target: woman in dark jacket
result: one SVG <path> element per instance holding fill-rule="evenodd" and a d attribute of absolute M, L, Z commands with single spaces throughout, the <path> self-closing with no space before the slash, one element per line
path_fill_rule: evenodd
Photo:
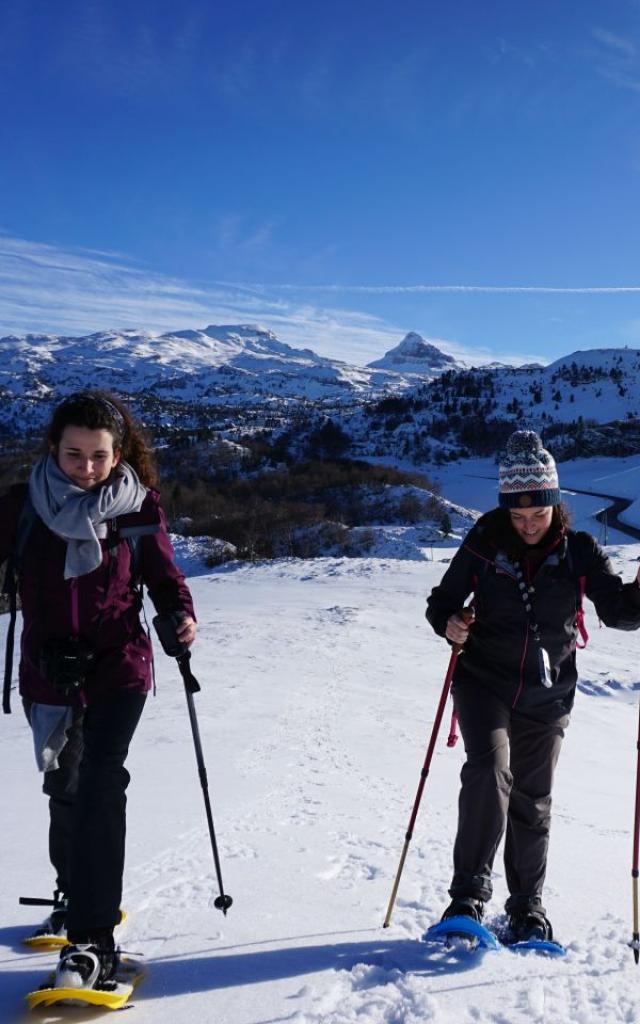
<path fill-rule="evenodd" d="M 124 864 L 126 791 L 130 776 L 123 765 L 152 680 L 152 644 L 139 620 L 141 583 L 145 583 L 157 611 L 177 613 L 179 639 L 190 645 L 196 636 L 191 595 L 175 562 L 157 490 L 151 454 L 126 408 L 114 397 L 98 392 L 75 393 L 56 407 L 47 434 L 48 453 L 36 463 L 27 485 L 16 486 L 0 500 L 0 564 L 12 554 L 15 545 L 25 543 L 18 577 L 23 619 L 19 676 L 21 697 L 32 729 L 36 756 L 50 807 L 49 853 L 57 877 L 53 914 L 32 939 L 34 944 L 67 940 L 61 951 L 56 984 L 66 987 L 92 987 L 109 981 L 118 965 L 112 929 L 119 922 Z"/>
<path fill-rule="evenodd" d="M 456 665 L 452 693 L 467 756 L 462 771 L 451 902 L 442 917 L 468 915 L 481 921 L 485 902 L 492 897 L 492 867 L 497 848 L 506 831 L 504 855 L 509 897 L 506 904 L 511 941 L 552 937 L 552 929 L 541 901 L 548 851 L 553 774 L 573 703 L 577 679 L 575 651 L 582 626 L 581 594 L 591 598 L 600 619 L 608 626 L 628 631 L 640 627 L 640 570 L 633 583 L 626 584 L 614 573 L 606 555 L 589 534 L 568 529 L 568 514 L 561 503 L 555 462 L 534 432 L 520 431 L 511 436 L 500 466 L 500 506 L 482 517 L 466 537 L 443 578 L 428 598 L 427 617 L 438 634 L 465 648 Z M 461 613 L 466 600 L 472 593 L 475 618 L 469 626 Z"/>

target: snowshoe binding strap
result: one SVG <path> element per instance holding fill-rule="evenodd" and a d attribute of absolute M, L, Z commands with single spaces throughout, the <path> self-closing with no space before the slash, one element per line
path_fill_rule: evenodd
<path fill-rule="evenodd" d="M 531 908 L 511 915 L 509 919 L 509 929 L 511 941 L 516 942 L 538 940 L 553 941 L 553 930 L 549 920 L 541 909 Z"/>
<path fill-rule="evenodd" d="M 472 897 L 454 897 L 452 901 L 443 914 L 441 920 L 444 921 L 454 917 L 468 917 L 478 922 L 482 920 L 484 909 L 484 904 L 482 900 Z"/>
<path fill-rule="evenodd" d="M 109 989 L 119 961 L 119 953 L 111 946 L 102 947 L 92 943 L 79 943 L 66 946 L 62 949 L 55 977 L 56 988 L 94 989 Z"/>

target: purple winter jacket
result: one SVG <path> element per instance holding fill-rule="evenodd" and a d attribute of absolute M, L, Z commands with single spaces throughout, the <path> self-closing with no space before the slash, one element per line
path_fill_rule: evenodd
<path fill-rule="evenodd" d="M 132 586 L 131 551 L 125 540 L 118 540 L 120 529 L 148 527 L 148 532 L 139 537 L 137 559 L 141 577 L 158 612 L 177 611 L 195 617 L 190 593 L 182 573 L 176 565 L 157 491 L 149 490 L 139 512 L 121 516 L 110 524 L 110 537 L 102 541 L 103 555 L 102 564 L 89 574 L 70 580 L 64 580 L 66 542 L 51 532 L 38 517 L 29 536 L 20 575 L 19 590 L 22 604 L 23 626 L 19 675 L 21 695 L 31 701 L 57 705 L 80 702 L 85 705 L 120 690 L 149 691 L 152 678 L 152 653 L 150 641 L 139 619 L 137 596 Z M 79 634 L 90 644 L 96 655 L 95 666 L 78 700 L 67 701 L 54 690 L 40 672 L 40 656 L 43 643 L 52 638 L 64 638 Z M 21 510 L 27 493 L 26 485 L 17 485 L 0 499 L 0 566 L 11 553 Z"/>

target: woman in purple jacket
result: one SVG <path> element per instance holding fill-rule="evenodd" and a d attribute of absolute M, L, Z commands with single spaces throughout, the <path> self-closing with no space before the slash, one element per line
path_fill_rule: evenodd
<path fill-rule="evenodd" d="M 139 620 L 141 581 L 146 585 L 158 613 L 178 613 L 180 640 L 190 646 L 196 633 L 191 595 L 175 561 L 157 491 L 152 455 L 126 408 L 113 396 L 94 391 L 75 393 L 55 408 L 47 434 L 47 453 L 35 464 L 27 485 L 18 485 L 0 500 L 0 564 L 6 559 L 30 522 L 18 579 L 23 619 L 19 688 L 33 735 L 35 752 L 50 810 L 49 853 L 56 875 L 54 911 L 33 939 L 68 939 L 60 954 L 56 984 L 67 987 L 97 987 L 111 979 L 118 964 L 112 929 L 119 922 L 124 862 L 127 773 L 124 764 L 152 679 L 152 644 Z"/>

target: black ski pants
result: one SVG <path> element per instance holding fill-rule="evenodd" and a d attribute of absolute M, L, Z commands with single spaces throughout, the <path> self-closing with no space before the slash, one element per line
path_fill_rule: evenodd
<path fill-rule="evenodd" d="M 89 934 L 113 928 L 120 916 L 124 867 L 126 824 L 126 790 L 131 778 L 124 766 L 130 743 L 140 718 L 146 698 L 145 694 L 126 691 L 92 705 L 77 715 L 67 734 L 67 742 L 58 759 L 59 768 L 44 774 L 43 792 L 49 797 L 50 820 L 49 837 L 49 853 L 57 878 L 57 887 L 68 896 L 67 933 L 71 941 L 84 941 Z M 29 717 L 29 704 L 25 701 L 25 709 Z"/>
<path fill-rule="evenodd" d="M 495 855 L 505 832 L 504 863 L 509 894 L 508 909 L 541 896 L 545 878 L 549 839 L 553 777 L 569 715 L 550 723 L 537 720 L 522 713 L 479 685 L 465 684 L 455 689 L 454 702 L 465 747 L 466 761 L 462 768 L 458 826 L 454 849 L 454 871 L 450 894 L 454 896 L 472 896 L 486 901 L 492 897 L 492 871 Z"/>

